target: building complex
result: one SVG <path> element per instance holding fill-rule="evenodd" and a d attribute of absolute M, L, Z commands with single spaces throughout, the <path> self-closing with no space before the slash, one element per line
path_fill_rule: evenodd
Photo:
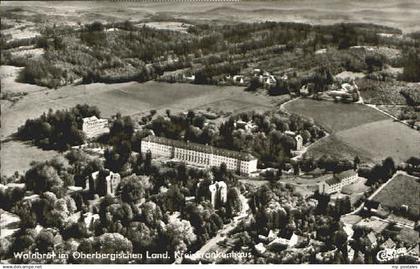
<path fill-rule="evenodd" d="M 248 175 L 257 170 L 257 159 L 250 154 L 239 152 L 222 149 L 206 145 L 175 140 L 153 136 L 148 136 L 142 140 L 141 147 L 142 154 L 149 151 L 154 155 L 182 161 L 188 164 L 206 167 L 219 166 L 223 163 L 225 163 L 228 170 L 234 171 L 243 174 Z"/>

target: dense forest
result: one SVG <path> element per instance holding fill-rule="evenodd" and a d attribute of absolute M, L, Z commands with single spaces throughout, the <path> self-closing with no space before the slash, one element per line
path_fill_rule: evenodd
<path fill-rule="evenodd" d="M 384 32 L 397 35 L 402 34 L 399 30 L 381 26 L 361 24 L 340 24 L 325 26 L 313 26 L 304 24 L 268 22 L 262 23 L 237 23 L 221 25 L 202 23 L 190 26 L 185 33 L 151 28 L 135 22 L 127 21 L 112 24 L 104 24 L 97 22 L 76 27 L 64 26 L 44 27 L 40 36 L 18 41 L 8 41 L 4 35 L 1 40 L 2 52 L 2 63 L 25 67 L 19 78 L 23 81 L 53 88 L 73 83 L 145 81 L 157 78 L 165 72 L 180 69 L 187 69 L 195 75 L 195 84 L 218 84 L 224 75 L 235 75 L 251 65 L 264 65 L 271 71 L 282 71 L 292 68 L 298 69 L 300 73 L 310 72 L 322 63 L 334 73 L 344 70 L 367 70 L 373 66 L 391 62 L 395 66 L 405 67 L 401 80 L 418 81 L 419 59 L 419 43 L 414 34 L 403 38 L 382 38 L 378 34 Z M 388 46 L 398 48 L 405 52 L 404 57 L 396 62 L 376 55 L 365 55 L 349 50 L 353 46 Z M 46 51 L 40 58 L 29 59 L 24 56 L 13 56 L 7 49 L 25 45 L 33 45 L 38 48 L 42 48 Z M 327 55 L 313 55 L 316 50 L 329 48 Z"/>

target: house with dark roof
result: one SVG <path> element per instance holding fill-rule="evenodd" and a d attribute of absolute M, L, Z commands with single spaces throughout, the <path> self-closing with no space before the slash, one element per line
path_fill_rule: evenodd
<path fill-rule="evenodd" d="M 353 183 L 358 180 L 358 175 L 356 171 L 352 170 L 348 170 L 335 174 L 325 176 L 326 178 L 324 181 L 320 182 L 318 186 L 319 188 L 319 192 L 325 194 L 330 194 L 338 192 L 340 192 L 343 186 L 349 185 Z"/>
<path fill-rule="evenodd" d="M 248 175 L 257 170 L 257 163 L 258 161 L 255 157 L 248 153 L 234 151 L 218 148 L 212 146 L 170 139 L 162 137 L 148 136 L 141 141 L 141 150 L 143 154 L 149 151 L 154 155 L 166 158 L 178 160 L 191 165 L 206 167 L 220 166 L 224 162 L 228 170 L 235 171 L 239 173 Z"/>

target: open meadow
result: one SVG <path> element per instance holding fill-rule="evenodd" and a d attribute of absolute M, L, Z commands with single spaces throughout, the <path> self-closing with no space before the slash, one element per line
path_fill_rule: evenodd
<path fill-rule="evenodd" d="M 386 208 L 393 209 L 399 209 L 403 205 L 409 206 L 409 211 L 413 211 L 417 215 L 419 214 L 420 202 L 419 203 L 420 184 L 419 179 L 415 177 L 402 174 L 399 174 L 394 177 L 391 182 L 382 189 L 373 199 L 373 200 L 378 202 Z"/>
<path fill-rule="evenodd" d="M 366 106 L 358 104 L 344 104 L 306 99 L 300 99 L 288 103 L 285 108 L 290 112 L 299 114 L 306 117 L 314 119 L 315 122 L 328 130 L 332 134 L 310 147 L 308 153 L 316 158 L 321 156 L 327 154 L 340 158 L 352 160 L 357 154 L 363 161 L 370 162 L 376 162 L 381 161 L 389 156 L 393 157 L 396 163 L 407 160 L 410 156 L 420 156 L 420 136 L 419 132 L 412 129 L 401 123 L 394 121 L 378 111 Z"/>
<path fill-rule="evenodd" d="M 398 163 L 407 160 L 410 156 L 415 156 L 419 157 L 420 140 L 420 136 L 419 132 L 412 129 L 401 123 L 388 119 L 365 124 L 335 133 L 324 139 L 309 149 L 309 152 L 312 156 L 317 157 L 327 154 L 341 158 L 351 160 L 357 155 L 364 161 L 369 162 L 379 162 L 390 156 Z"/>
<path fill-rule="evenodd" d="M 387 119 L 387 116 L 369 107 L 363 105 L 351 103 L 351 104 L 336 103 L 328 101 L 318 101 L 311 99 L 299 99 L 295 101 L 285 104 L 285 109 L 289 112 L 303 116 L 307 118 L 311 118 L 318 124 L 325 128 L 328 132 L 333 133 L 355 127 L 375 121 Z"/>
<path fill-rule="evenodd" d="M 420 156 L 420 133 L 413 129 L 409 128 L 404 124 L 388 119 L 386 120 L 373 122 L 356 127 L 337 133 L 337 137 L 342 141 L 345 141 L 357 150 L 367 152 L 368 156 L 363 156 L 375 161 L 380 161 L 389 156 L 393 157 L 397 163 L 407 160 L 411 156 Z"/>
<path fill-rule="evenodd" d="M 15 141 L 8 141 L 1 144 L 1 175 L 10 176 L 16 171 L 22 174 L 23 173 L 30 168 L 30 163 L 33 161 L 39 161 L 48 160 L 60 154 L 55 151 L 51 150 L 47 151 L 40 149 L 34 146 L 29 142 Z"/>
<path fill-rule="evenodd" d="M 119 112 L 123 115 L 136 115 L 154 109 L 163 112 L 168 109 L 174 112 L 179 112 L 197 108 L 212 108 L 212 104 L 216 104 L 216 109 L 223 109 L 227 112 L 233 112 L 244 109 L 253 109 L 264 108 L 269 110 L 272 106 L 269 97 L 246 92 L 241 87 L 225 86 L 227 87 L 201 85 L 160 83 L 151 81 L 144 83 L 133 82 L 114 84 L 107 84 L 97 83 L 86 85 L 68 86 L 55 90 L 38 91 L 27 95 L 13 105 L 2 106 L 2 139 L 16 132 L 17 128 L 25 123 L 26 119 L 37 117 L 51 108 L 52 110 L 69 108 L 84 103 L 97 106 L 102 113 L 102 117 L 109 117 Z M 222 106 L 223 102 L 229 103 Z"/>

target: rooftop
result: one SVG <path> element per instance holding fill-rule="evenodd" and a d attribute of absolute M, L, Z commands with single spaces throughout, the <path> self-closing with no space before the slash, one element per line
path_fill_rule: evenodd
<path fill-rule="evenodd" d="M 175 140 L 162 137 L 153 136 L 149 136 L 145 138 L 144 137 L 144 141 L 148 141 L 153 142 L 160 144 L 168 145 L 180 148 L 197 151 L 207 153 L 211 153 L 216 155 L 239 159 L 244 161 L 248 161 L 256 159 L 255 157 L 248 153 L 233 151 L 225 149 L 217 148 L 212 146 L 195 143 L 181 141 L 179 140 Z"/>
<path fill-rule="evenodd" d="M 95 116 L 90 116 L 92 117 L 87 117 L 83 118 L 83 122 L 87 122 L 95 120 L 97 120 L 99 119 Z"/>
<path fill-rule="evenodd" d="M 357 172 L 351 169 L 349 170 L 347 170 L 337 174 L 335 176 L 341 180 L 343 179 L 357 175 Z"/>
<path fill-rule="evenodd" d="M 341 182 L 341 180 L 337 178 L 337 177 L 333 175 L 333 176 L 325 181 L 327 184 L 331 186 L 331 185 L 335 185 Z"/>
<path fill-rule="evenodd" d="M 351 177 L 357 174 L 356 171 L 352 170 L 347 170 L 340 173 L 332 175 L 333 176 L 325 181 L 329 186 L 334 185 L 340 183 L 343 179 Z"/>

